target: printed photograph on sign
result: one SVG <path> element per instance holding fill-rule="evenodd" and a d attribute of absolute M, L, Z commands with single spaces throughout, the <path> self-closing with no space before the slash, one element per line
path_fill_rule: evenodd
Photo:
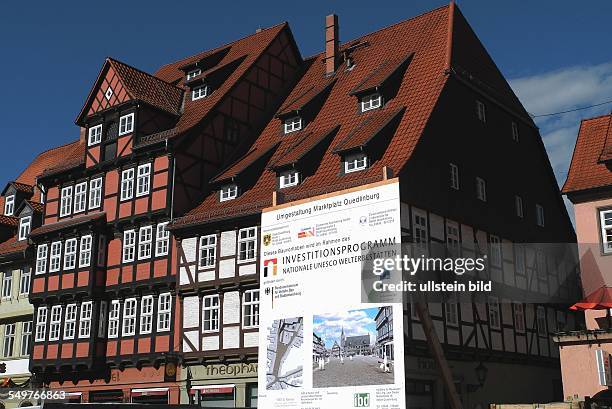
<path fill-rule="evenodd" d="M 378 307 L 336 312 L 313 316 L 313 388 L 394 384 L 393 345 L 393 306 Z"/>
<path fill-rule="evenodd" d="M 303 339 L 303 317 L 297 317 L 284 319 L 274 320 L 271 326 L 267 328 L 268 335 L 266 377 L 267 380 L 266 385 L 266 390 L 278 390 L 302 387 L 303 379 L 304 344 Z"/>

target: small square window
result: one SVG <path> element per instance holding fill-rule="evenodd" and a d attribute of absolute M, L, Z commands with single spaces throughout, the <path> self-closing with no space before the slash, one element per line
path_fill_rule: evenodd
<path fill-rule="evenodd" d="M 382 105 L 382 97 L 379 93 L 375 93 L 362 97 L 361 102 L 361 111 L 364 112 L 374 109 L 380 108 Z"/>
<path fill-rule="evenodd" d="M 109 86 L 106 91 L 105 93 L 105 97 L 108 101 L 112 97 L 114 93 L 111 87 Z"/>
<path fill-rule="evenodd" d="M 344 162 L 345 166 L 345 173 L 350 173 L 363 170 L 367 168 L 368 164 L 368 160 L 367 156 L 363 153 L 357 153 L 359 154 L 347 155 Z"/>
<path fill-rule="evenodd" d="M 120 117 L 119 130 L 119 136 L 131 133 L 134 129 L 134 113 L 130 113 L 132 114 L 125 115 Z"/>
<path fill-rule="evenodd" d="M 189 73 L 188 71 L 186 77 L 187 81 L 191 80 L 191 79 L 196 77 L 201 74 L 201 69 L 197 68 L 199 69 L 190 70 Z"/>
<path fill-rule="evenodd" d="M 302 124 L 302 118 L 298 116 L 284 120 L 284 133 L 286 134 L 297 131 L 301 130 L 303 125 Z"/>
<path fill-rule="evenodd" d="M 235 199 L 238 195 L 238 186 L 235 184 L 231 184 L 225 186 L 221 188 L 220 193 L 220 200 L 221 202 L 230 200 Z"/>
<path fill-rule="evenodd" d="M 198 100 L 204 98 L 208 95 L 208 86 L 206 85 L 202 85 L 192 89 L 192 101 Z"/>
<path fill-rule="evenodd" d="M 280 188 L 285 188 L 298 185 L 299 183 L 299 172 L 296 170 L 289 170 L 280 173 L 279 182 Z"/>
<path fill-rule="evenodd" d="M 480 101 L 476 101 L 476 108 L 477 116 L 478 118 L 481 122 L 486 123 L 486 108 L 484 103 Z"/>
<path fill-rule="evenodd" d="M 101 142 L 102 132 L 102 124 L 100 124 L 89 128 L 88 143 L 88 145 L 91 146 L 97 144 Z"/>

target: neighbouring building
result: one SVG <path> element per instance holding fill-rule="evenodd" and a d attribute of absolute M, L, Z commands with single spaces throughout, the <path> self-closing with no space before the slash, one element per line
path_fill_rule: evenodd
<path fill-rule="evenodd" d="M 319 358 L 328 356 L 327 355 L 325 345 L 321 337 L 316 334 L 317 333 L 313 333 L 313 365 L 316 364 L 316 360 Z"/>
<path fill-rule="evenodd" d="M 524 251 L 514 243 L 571 243 L 577 240 L 537 128 L 456 5 L 452 4 L 340 44 L 338 18 L 333 15 L 326 18 L 325 52 L 296 61 L 296 83 L 252 144 L 226 162 L 222 170 L 201 187 L 209 193 L 191 210 L 173 220 L 169 228 L 177 239 L 178 269 L 177 284 L 181 322 L 181 353 L 192 376 L 184 379 L 183 403 L 187 401 L 194 386 L 235 390 L 219 399 L 225 404 L 248 405 L 257 378 L 209 377 L 204 371 L 211 365 L 234 365 L 257 360 L 257 329 L 253 305 L 258 302 L 259 245 L 261 209 L 349 188 L 364 187 L 392 176 L 400 180 L 402 233 L 405 240 L 427 245 L 446 244 L 467 257 L 486 254 L 492 262 L 487 274 L 494 281 L 546 296 L 562 294 L 568 297 L 579 288 L 577 273 L 559 275 L 555 258 Z M 430 303 L 429 311 L 447 357 L 458 392 L 466 407 L 491 403 L 545 402 L 562 399 L 559 352 L 551 336 L 561 328 L 574 328 L 581 319 L 563 305 L 514 303 L 492 297 L 485 303 Z M 407 401 L 434 408 L 447 407 L 442 380 L 430 355 L 423 327 L 410 303 L 405 304 L 405 348 Z M 268 262 L 261 274 L 278 274 L 272 261 Z M 479 380 L 475 369 L 485 367 L 486 379 Z M 335 357 L 342 352 L 337 342 L 330 351 Z"/>
<path fill-rule="evenodd" d="M 66 147 L 59 147 L 41 153 L 27 166 L 15 180 L 9 182 L 1 193 L 0 206 L 0 276 L 0 393 L 2 396 L 2 388 L 21 389 L 32 388 L 31 375 L 29 368 L 29 357 L 32 344 L 33 322 L 33 308 L 28 299 L 31 287 L 33 254 L 28 244 L 28 236 L 32 228 L 42 225 L 42 218 L 44 194 L 36 182 L 36 178 L 47 167 L 59 164 Z M 0 400 L 6 408 L 25 406 L 38 402 L 30 399 L 2 401 L 1 396 Z"/>
<path fill-rule="evenodd" d="M 166 226 L 172 219 L 183 216 L 208 195 L 208 182 L 233 155 L 240 155 L 274 113 L 302 63 L 287 24 L 280 24 L 226 45 L 163 66 L 152 75 L 109 57 L 104 63 L 75 122 L 81 129 L 81 136 L 61 158 L 61 163 L 44 170 L 37 180 L 46 193 L 42 225 L 31 230 L 30 239 L 34 244 L 33 280 L 30 300 L 34 307 L 34 336 L 30 367 L 39 384 L 73 393 L 75 401 L 89 402 L 178 403 L 182 396 L 225 396 L 228 387 L 204 388 L 199 380 L 209 378 L 230 383 L 236 378 L 256 376 L 256 361 L 241 358 L 256 350 L 258 293 L 255 278 L 258 271 L 252 251 L 231 252 L 231 239 L 244 243 L 243 231 L 220 237 L 225 274 L 230 264 L 251 282 L 236 284 L 235 291 L 223 298 L 207 297 L 205 305 L 196 303 L 203 289 L 194 289 L 196 304 L 177 296 L 176 268 L 191 256 L 185 243 L 178 249 Z M 188 354 L 190 342 L 209 348 L 214 340 L 192 341 L 184 326 L 200 328 L 206 333 L 215 331 L 220 322 L 237 324 L 221 338 L 217 335 L 215 359 L 221 366 L 181 369 L 181 364 L 194 358 L 201 364 L 203 357 Z M 241 312 L 241 300 L 250 305 L 248 319 Z M 198 318 L 203 308 L 210 313 L 201 327 Z M 214 307 L 220 305 L 227 307 L 225 315 L 215 315 Z M 208 261 L 197 259 L 197 269 L 205 269 Z M 194 388 L 185 389 L 185 380 L 191 377 Z M 241 348 L 234 356 L 229 350 L 233 344 Z"/>
<path fill-rule="evenodd" d="M 376 324 L 376 340 L 374 349 L 376 354 L 380 359 L 386 357 L 393 362 L 394 357 L 393 330 L 393 320 L 392 307 L 389 306 L 380 307 L 375 318 Z"/>
<path fill-rule="evenodd" d="M 581 268 L 581 280 L 585 298 L 573 308 L 584 310 L 586 330 L 560 333 L 556 338 L 560 349 L 564 394 L 565 398 L 582 400 L 587 396 L 591 397 L 600 391 L 609 389 L 612 385 L 611 355 L 612 351 L 612 320 L 610 316 L 612 303 L 612 114 L 582 120 L 566 182 L 563 187 L 563 192 L 573 204 Z"/>

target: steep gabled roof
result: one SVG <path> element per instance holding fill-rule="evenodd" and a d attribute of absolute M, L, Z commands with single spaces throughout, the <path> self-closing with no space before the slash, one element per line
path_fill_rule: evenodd
<path fill-rule="evenodd" d="M 212 179 L 210 183 L 216 183 L 230 180 L 238 176 L 278 146 L 279 142 L 271 144 L 253 147 L 248 152 L 219 174 Z"/>
<path fill-rule="evenodd" d="M 333 151 L 336 153 L 341 153 L 363 147 L 367 145 L 391 122 L 405 111 L 405 107 L 401 107 L 398 109 L 388 109 L 375 110 L 352 130 L 343 140 L 336 144 Z"/>
<path fill-rule="evenodd" d="M 273 161 L 271 161 L 270 168 L 276 170 L 293 165 L 301 160 L 310 152 L 325 140 L 331 136 L 340 128 L 337 126 L 331 129 L 321 132 L 317 136 L 310 133 L 303 135 L 296 135 L 295 142 L 289 145 L 286 149 L 279 153 Z"/>
<path fill-rule="evenodd" d="M 583 120 L 580 126 L 577 139 L 572 158 L 566 181 L 562 189 L 562 193 L 572 193 L 590 189 L 612 186 L 612 172 L 601 159 L 607 155 L 607 144 L 612 137 L 612 114 L 611 114 Z"/>
<path fill-rule="evenodd" d="M 403 68 L 413 55 L 413 53 L 409 53 L 408 55 L 402 56 L 392 56 L 388 59 L 384 61 L 368 76 L 350 92 L 351 95 L 355 95 L 376 89 L 384 85 L 386 81 L 390 79 L 394 74 Z"/>
<path fill-rule="evenodd" d="M 277 117 L 282 117 L 292 113 L 299 112 L 311 102 L 328 90 L 335 82 L 335 78 L 321 84 L 309 85 L 303 92 L 293 99 L 285 103 L 285 105 L 281 108 L 277 114 Z"/>

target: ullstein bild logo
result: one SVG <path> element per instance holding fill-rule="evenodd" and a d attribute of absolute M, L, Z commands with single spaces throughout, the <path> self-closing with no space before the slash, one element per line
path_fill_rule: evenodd
<path fill-rule="evenodd" d="M 370 394 L 368 393 L 355 393 L 354 396 L 354 407 L 369 407 L 370 405 Z"/>
<path fill-rule="evenodd" d="M 264 260 L 263 265 L 263 275 L 264 277 L 268 277 L 270 275 L 276 276 L 277 274 L 277 258 L 271 258 L 273 259 L 268 259 Z"/>

